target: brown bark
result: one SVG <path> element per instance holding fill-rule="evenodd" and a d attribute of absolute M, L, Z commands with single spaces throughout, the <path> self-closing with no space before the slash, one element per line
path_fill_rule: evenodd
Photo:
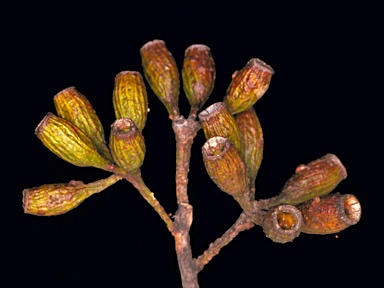
<path fill-rule="evenodd" d="M 198 288 L 197 274 L 198 272 L 195 266 L 191 251 L 189 231 L 193 220 L 193 211 L 192 207 L 189 203 L 187 192 L 188 176 L 191 151 L 193 140 L 199 128 L 198 122 L 192 119 L 185 119 L 181 116 L 173 121 L 173 128 L 176 138 L 176 194 L 179 207 L 175 217 L 175 224 L 176 230 L 173 234 L 175 241 L 175 246 L 182 282 L 183 288 Z"/>
<path fill-rule="evenodd" d="M 211 259 L 219 253 L 221 249 L 229 243 L 242 231 L 250 229 L 254 226 L 254 222 L 250 221 L 246 213 L 244 211 L 239 217 L 235 223 L 219 238 L 209 245 L 209 248 L 201 255 L 195 261 L 198 271 L 201 271 L 206 264 L 210 262 Z"/>

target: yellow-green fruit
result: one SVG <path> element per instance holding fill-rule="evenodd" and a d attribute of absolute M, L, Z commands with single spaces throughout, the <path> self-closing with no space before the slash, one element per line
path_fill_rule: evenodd
<path fill-rule="evenodd" d="M 248 170 L 251 183 L 252 184 L 254 183 L 260 166 L 262 161 L 263 153 L 263 148 L 264 142 L 262 129 L 259 120 L 253 107 L 251 107 L 246 110 L 236 115 L 235 119 L 238 125 L 242 141 L 244 145 L 244 159 Z"/>
<path fill-rule="evenodd" d="M 257 58 L 253 58 L 239 71 L 237 71 L 233 74 L 231 83 L 227 90 L 226 95 L 223 101 L 228 107 L 229 113 L 235 114 L 239 113 L 253 106 L 264 94 L 268 88 L 274 71 L 269 65 Z"/>
<path fill-rule="evenodd" d="M 117 165 L 127 171 L 133 173 L 137 171 L 141 166 L 144 160 L 145 154 L 145 146 L 144 137 L 131 119 L 126 118 L 122 118 L 115 121 L 111 126 L 110 145 L 111 152 L 114 160 Z"/>
<path fill-rule="evenodd" d="M 263 230 L 266 236 L 276 243 L 285 243 L 290 242 L 294 239 L 299 236 L 303 222 L 301 213 L 296 207 L 289 205 L 282 205 L 270 209 L 266 215 L 262 224 Z"/>
<path fill-rule="evenodd" d="M 147 117 L 148 111 L 148 103 L 147 94 L 144 82 L 140 73 L 135 71 L 121 71 L 115 78 L 115 84 L 113 92 L 113 103 L 115 114 L 117 119 L 124 118 L 128 118 L 134 121 L 139 130 L 142 131 L 145 125 Z"/>
<path fill-rule="evenodd" d="M 81 129 L 94 143 L 101 154 L 109 160 L 112 160 L 111 156 L 105 141 L 103 127 L 91 104 L 86 97 L 76 90 L 75 87 L 70 87 L 63 90 L 54 96 L 54 102 L 56 110 L 59 116 L 67 120 Z"/>
<path fill-rule="evenodd" d="M 51 113 L 48 113 L 35 129 L 35 133 L 45 146 L 55 154 L 64 160 L 69 162 L 77 166 L 84 167 L 90 166 L 102 169 L 107 170 L 110 165 L 108 161 L 99 154 L 96 146 L 92 140 L 79 128 L 64 118 L 58 117 Z"/>
<path fill-rule="evenodd" d="M 302 232 L 310 234 L 328 234 L 337 233 L 346 228 L 359 222 L 361 215 L 361 206 L 357 198 L 350 194 L 344 195 L 338 193 L 332 194 L 321 197 L 317 197 L 313 199 L 300 204 L 297 207 L 301 212 L 303 216 L 303 225 L 301 229 Z"/>
<path fill-rule="evenodd" d="M 23 190 L 23 207 L 25 213 L 40 216 L 50 216 L 63 214 L 75 208 L 83 201 L 90 196 L 94 194 L 102 191 L 122 178 L 115 175 L 109 177 L 92 183 L 86 184 L 80 181 L 72 181 L 68 183 L 54 184 L 48 184 Z"/>
<path fill-rule="evenodd" d="M 173 57 L 162 40 L 154 40 L 145 44 L 140 50 L 142 61 L 142 65 L 144 70 L 144 74 L 152 90 L 165 106 L 171 118 L 173 118 L 179 114 L 178 104 L 180 84 L 179 74 L 176 63 Z"/>
<path fill-rule="evenodd" d="M 182 74 L 183 82 L 183 87 L 186 95 L 192 108 L 200 109 L 209 97 L 213 89 L 216 75 L 215 64 L 208 46 L 196 44 L 187 48 L 185 52 Z"/>
<path fill-rule="evenodd" d="M 225 104 L 221 102 L 217 102 L 201 112 L 198 115 L 203 127 L 203 129 L 206 139 L 216 136 L 221 136 L 229 139 L 239 152 L 241 156 L 244 156 L 244 147 L 242 142 L 238 125 L 233 116 L 229 112 Z"/>
<path fill-rule="evenodd" d="M 206 169 L 210 177 L 217 186 L 223 191 L 235 197 L 239 198 L 243 196 L 248 187 L 249 181 L 245 165 L 239 152 L 227 138 L 217 136 L 207 140 L 203 146 L 202 149 L 203 158 Z"/>

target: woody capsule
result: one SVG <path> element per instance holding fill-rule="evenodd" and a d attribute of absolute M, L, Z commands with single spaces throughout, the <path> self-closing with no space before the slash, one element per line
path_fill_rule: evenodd
<path fill-rule="evenodd" d="M 232 81 L 229 86 L 223 101 L 227 106 L 231 114 L 236 114 L 248 109 L 252 106 L 262 97 L 269 87 L 272 76 L 274 74 L 274 70 L 269 65 L 257 58 L 252 58 L 240 71 L 236 71 L 232 76 Z"/>
<path fill-rule="evenodd" d="M 345 167 L 337 156 L 333 154 L 326 154 L 326 155 L 305 165 L 301 164 L 296 168 L 295 173 L 285 184 L 280 193 L 275 197 L 265 200 L 260 201 L 264 207 L 270 207 L 282 204 L 287 204 L 296 205 L 307 200 L 313 199 L 313 198 L 325 195 L 333 191 L 340 182 L 347 177 L 347 173 Z"/>
<path fill-rule="evenodd" d="M 71 181 L 68 183 L 48 184 L 23 190 L 23 205 L 24 213 L 40 216 L 51 216 L 63 214 L 75 208 L 92 195 L 100 192 L 117 182 L 122 178 L 116 175 L 111 175 L 110 177 L 86 184 L 81 181 Z"/>
<path fill-rule="evenodd" d="M 225 137 L 230 141 L 243 157 L 244 154 L 244 148 L 241 137 L 239 128 L 237 123 L 235 119 L 228 110 L 227 106 L 222 102 L 218 102 L 211 105 L 207 108 L 198 114 L 206 139 L 217 136 Z"/>
<path fill-rule="evenodd" d="M 145 77 L 151 88 L 160 101 L 164 104 L 169 114 L 169 117 L 172 119 L 179 115 L 179 107 L 178 107 L 180 83 L 180 78 L 176 63 L 171 53 L 167 48 L 164 41 L 160 40 L 154 40 L 145 44 L 140 50 L 143 68 Z"/>
<path fill-rule="evenodd" d="M 276 243 L 282 243 L 282 244 L 293 241 L 297 237 L 300 235 L 301 230 L 303 221 L 301 212 L 295 207 L 291 205 L 282 205 L 275 207 L 271 208 L 267 213 L 264 219 L 262 224 L 263 230 L 266 236 Z"/>
<path fill-rule="evenodd" d="M 131 119 L 127 118 L 117 119 L 111 126 L 110 145 L 112 156 L 116 164 L 128 172 L 133 173 L 137 172 L 143 163 L 145 155 L 146 150 L 144 138 L 139 129 L 136 125 Z"/>
<path fill-rule="evenodd" d="M 302 232 L 310 234 L 328 234 L 337 233 L 358 222 L 361 217 L 361 206 L 357 198 L 350 194 L 343 195 L 339 193 L 331 194 L 321 197 L 316 197 L 297 206 L 303 216 Z"/>
<path fill-rule="evenodd" d="M 260 122 L 253 107 L 249 108 L 235 115 L 235 120 L 238 125 L 239 130 L 244 149 L 244 160 L 246 164 L 250 180 L 251 190 L 251 199 L 254 199 L 255 189 L 255 181 L 262 161 L 263 155 L 263 151 L 264 143 L 263 134 Z"/>
<path fill-rule="evenodd" d="M 121 71 L 115 78 L 115 85 L 113 91 L 113 105 L 116 117 L 116 119 L 127 118 L 131 119 L 135 124 L 141 132 L 144 128 L 146 123 L 148 111 L 148 103 L 147 94 L 144 82 L 140 73 L 136 71 Z"/>
<path fill-rule="evenodd" d="M 56 94 L 53 99 L 58 116 L 59 116 L 67 120 L 84 132 L 92 141 L 95 145 L 99 153 L 105 158 L 111 162 L 112 160 L 108 147 L 105 140 L 103 127 L 91 104 L 84 95 L 77 91 L 75 87 L 69 87 Z"/>
<path fill-rule="evenodd" d="M 48 113 L 35 129 L 35 134 L 49 150 L 64 160 L 77 166 L 84 167 L 89 167 L 89 166 L 109 171 L 110 162 L 99 154 L 97 147 L 93 141 L 78 127 L 66 119 L 56 116 L 52 113 Z"/>
<path fill-rule="evenodd" d="M 206 45 L 196 44 L 186 48 L 184 59 L 182 72 L 183 86 L 185 94 L 191 106 L 191 110 L 192 112 L 200 110 L 203 105 L 208 99 L 213 89 L 216 76 L 215 64 L 209 48 Z"/>
<path fill-rule="evenodd" d="M 239 152 L 229 139 L 220 136 L 216 136 L 207 140 L 203 146 L 202 149 L 203 158 L 206 169 L 210 177 L 221 190 L 237 198 L 241 198 L 249 184 L 249 181 L 245 165 Z"/>

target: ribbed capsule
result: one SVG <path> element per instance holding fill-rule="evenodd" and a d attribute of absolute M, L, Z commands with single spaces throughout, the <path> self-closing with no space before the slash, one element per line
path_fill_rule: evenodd
<path fill-rule="evenodd" d="M 171 119 L 180 114 L 179 113 L 178 103 L 180 84 L 179 74 L 176 63 L 173 57 L 162 40 L 154 40 L 145 44 L 140 50 L 142 61 L 142 65 L 144 70 L 144 74 L 151 88 L 156 95 L 166 107 Z"/>
<path fill-rule="evenodd" d="M 241 138 L 244 145 L 244 158 L 246 165 L 248 169 L 251 185 L 254 185 L 255 180 L 260 166 L 262 161 L 263 154 L 263 150 L 264 142 L 262 129 L 259 120 L 253 107 L 251 107 L 246 110 L 236 115 L 235 118 L 239 128 Z"/>
<path fill-rule="evenodd" d="M 187 48 L 185 52 L 182 74 L 183 82 L 183 87 L 186 95 L 192 108 L 199 110 L 208 99 L 214 87 L 214 83 L 216 75 L 215 64 L 210 51 L 209 47 L 200 44 L 196 44 Z"/>
<path fill-rule="evenodd" d="M 147 117 L 148 111 L 148 103 L 147 94 L 144 82 L 140 73 L 135 71 L 121 71 L 115 78 L 115 84 L 113 92 L 113 103 L 115 114 L 117 119 L 124 118 L 128 118 L 134 121 L 139 130 L 142 131 L 145 125 Z"/>
<path fill-rule="evenodd" d="M 111 125 L 110 146 L 111 152 L 114 160 L 117 165 L 127 171 L 133 173 L 139 169 L 143 163 L 146 149 L 143 135 L 141 133 L 132 120 L 127 118 L 122 118 L 117 120 Z"/>
<path fill-rule="evenodd" d="M 281 205 L 270 209 L 266 215 L 262 224 L 263 230 L 266 236 L 276 243 L 285 243 L 290 242 L 294 239 L 299 236 L 301 227 L 303 222 L 301 213 L 296 207 L 289 205 Z"/>
<path fill-rule="evenodd" d="M 296 168 L 296 172 L 285 184 L 279 195 L 268 200 L 269 204 L 268 206 L 274 206 L 280 204 L 288 204 L 295 205 L 310 199 L 327 194 L 334 190 L 341 181 L 347 177 L 347 173 L 345 168 L 337 156 L 331 154 L 327 154 L 321 158 L 311 162 L 306 165 L 302 164 Z"/>
<path fill-rule="evenodd" d="M 225 104 L 221 102 L 218 102 L 213 104 L 198 114 L 200 121 L 201 121 L 206 139 L 216 136 L 221 136 L 229 139 L 236 148 L 240 153 L 242 157 L 244 154 L 244 147 L 242 142 L 240 133 L 238 125 L 233 116 L 229 112 Z"/>
<path fill-rule="evenodd" d="M 232 77 L 232 81 L 226 92 L 223 102 L 228 106 L 228 110 L 233 114 L 239 113 L 254 105 L 264 94 L 268 89 L 274 70 L 264 62 L 256 58 L 252 58 L 241 70 L 234 73 Z"/>
<path fill-rule="evenodd" d="M 86 184 L 80 181 L 72 181 L 68 183 L 52 184 L 48 184 L 23 190 L 23 205 L 24 213 L 40 216 L 51 216 L 63 214 L 75 208 L 87 198 L 94 194 L 102 191 L 122 178 L 115 175 L 109 177 L 92 183 Z"/>
<path fill-rule="evenodd" d="M 301 229 L 302 232 L 310 234 L 328 234 L 337 233 L 346 228 L 359 222 L 361 215 L 361 206 L 358 200 L 354 195 L 348 194 L 344 195 L 338 193 L 334 194 L 326 195 L 322 197 L 318 197 L 300 204 L 297 207 L 301 212 L 303 216 L 303 225 Z"/>
<path fill-rule="evenodd" d="M 100 155 L 94 142 L 79 128 L 67 120 L 63 118 L 56 116 L 52 113 L 48 113 L 35 129 L 35 134 L 49 150 L 64 160 L 69 162 L 77 166 L 84 167 L 90 166 L 106 170 L 108 171 L 110 164 L 107 160 Z"/>
<path fill-rule="evenodd" d="M 249 183 L 249 181 L 245 165 L 239 152 L 227 138 L 217 136 L 211 138 L 206 141 L 202 148 L 203 160 L 208 174 L 215 184 L 223 191 L 235 197 L 241 197 L 244 193 Z"/>
<path fill-rule="evenodd" d="M 64 118 L 82 130 L 94 143 L 100 153 L 109 160 L 112 160 L 109 150 L 105 141 L 103 127 L 91 104 L 86 97 L 77 91 L 75 87 L 70 87 L 61 91 L 54 96 L 54 103 L 58 116 Z"/>

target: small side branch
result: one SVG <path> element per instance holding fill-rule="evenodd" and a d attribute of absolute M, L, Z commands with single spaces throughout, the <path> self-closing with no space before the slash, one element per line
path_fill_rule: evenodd
<path fill-rule="evenodd" d="M 248 215 L 244 212 L 240 214 L 240 215 L 236 222 L 219 238 L 217 240 L 210 244 L 208 249 L 194 261 L 198 271 L 201 271 L 206 264 L 210 262 L 212 258 L 218 254 L 222 248 L 228 244 L 241 232 L 245 230 L 251 229 L 255 224 L 250 220 Z"/>
<path fill-rule="evenodd" d="M 163 207 L 155 197 L 154 195 L 146 185 L 141 177 L 140 173 L 136 173 L 138 174 L 127 174 L 125 175 L 125 179 L 131 183 L 139 192 L 142 196 L 154 209 L 165 223 L 168 229 L 172 234 L 175 230 L 174 223 L 166 212 Z"/>

